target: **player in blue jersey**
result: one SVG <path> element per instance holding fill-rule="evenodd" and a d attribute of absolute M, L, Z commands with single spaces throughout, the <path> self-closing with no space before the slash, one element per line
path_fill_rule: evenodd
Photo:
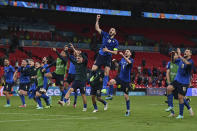
<path fill-rule="evenodd" d="M 177 51 L 179 58 L 177 61 L 179 68 L 178 66 L 178 71 L 176 76 L 174 80 L 167 88 L 167 92 L 168 102 L 169 107 L 170 108 L 166 109 L 170 111 L 173 110 L 173 93 L 172 95 L 173 90 L 177 90 L 178 94 L 179 104 L 179 115 L 175 118 L 179 119 L 181 119 L 183 118 L 184 102 L 184 98 L 186 94 L 187 90 L 188 86 L 189 87 L 191 76 L 192 73 L 191 72 L 194 64 L 192 58 L 191 60 L 192 51 L 190 49 L 186 49 L 184 53 L 184 57 L 181 56 L 181 52 L 179 48 L 178 47 Z"/>
<path fill-rule="evenodd" d="M 4 105 L 4 107 L 8 107 L 12 106 L 10 104 L 10 95 L 12 87 L 14 84 L 13 76 L 15 71 L 15 69 L 9 64 L 9 60 L 8 59 L 4 59 L 4 72 L 5 86 L 4 84 L 3 94 L 5 95 L 7 103 L 8 104 Z"/>
<path fill-rule="evenodd" d="M 176 51 L 172 51 L 171 54 L 171 60 L 172 61 L 168 62 L 167 67 L 166 76 L 168 85 L 170 85 L 172 81 L 174 81 L 175 78 L 179 67 L 178 53 Z M 188 98 L 185 97 L 184 100 L 184 104 L 187 108 L 191 116 L 195 115 L 194 114 L 194 113 L 189 103 Z M 168 108 L 167 110 L 166 108 L 167 113 L 168 111 L 172 111 L 171 112 L 169 116 L 170 117 L 174 117 L 175 115 L 175 113 L 173 109 Z M 178 99 L 178 91 L 179 90 L 175 89 L 172 94 L 173 94 L 174 99 Z"/>
<path fill-rule="evenodd" d="M 65 85 L 66 83 L 66 88 L 68 88 L 70 84 L 74 81 L 76 72 L 75 67 L 75 66 L 72 62 L 71 60 L 70 63 L 68 74 L 66 81 Z M 77 94 L 78 96 L 77 90 L 74 94 L 74 100 L 73 107 L 76 108 L 77 98 Z M 75 59 L 76 55 L 77 56 L 75 52 L 76 51 L 73 51 L 70 56 L 72 59 Z M 72 44 L 69 45 L 72 46 L 74 50 L 78 51 L 80 54 L 81 51 L 80 50 L 76 50 Z"/>
<path fill-rule="evenodd" d="M 128 49 L 126 49 L 124 55 L 121 51 L 119 54 L 123 57 L 120 62 L 119 64 L 120 68 L 120 72 L 118 76 L 114 79 L 111 79 L 109 83 L 110 87 L 112 85 L 121 85 L 122 91 L 124 92 L 124 96 L 126 101 L 126 106 L 127 110 L 125 116 L 129 116 L 130 114 L 130 101 L 128 93 L 129 93 L 130 89 L 130 84 L 129 84 L 131 80 L 131 75 L 130 77 L 132 66 L 133 68 L 133 64 L 134 60 L 131 57 L 131 51 Z"/>
<path fill-rule="evenodd" d="M 19 93 L 18 91 L 21 101 L 22 101 L 22 105 L 18 107 L 26 108 L 24 107 L 26 107 L 25 100 L 25 96 L 29 94 L 28 93 L 30 85 L 30 79 L 28 71 L 29 70 L 28 61 L 26 60 L 22 60 L 22 61 L 21 65 L 18 69 L 14 74 L 14 79 L 16 82 L 18 73 L 20 73 L 19 82 L 20 83 L 19 86 Z"/>
<path fill-rule="evenodd" d="M 100 15 L 97 15 L 95 27 L 96 31 L 100 34 L 101 34 L 102 38 L 102 46 L 100 47 L 99 54 L 97 57 L 95 62 L 92 68 L 92 72 L 96 71 L 99 67 L 103 66 L 105 67 L 104 74 L 105 75 L 103 81 L 103 89 L 106 89 L 107 84 L 109 80 L 109 73 L 111 65 L 112 57 L 113 54 L 117 54 L 118 52 L 118 45 L 119 45 L 118 41 L 114 38 L 116 34 L 116 30 L 115 28 L 111 28 L 109 31 L 109 33 L 105 32 L 104 31 L 100 29 L 99 25 L 99 21 L 101 17 Z"/>

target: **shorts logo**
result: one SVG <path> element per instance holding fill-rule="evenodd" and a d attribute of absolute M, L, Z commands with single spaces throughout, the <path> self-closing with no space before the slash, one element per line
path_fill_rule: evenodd
<path fill-rule="evenodd" d="M 186 87 L 183 87 L 183 91 L 186 92 Z"/>
<path fill-rule="evenodd" d="M 63 85 L 63 81 L 60 81 L 60 84 Z"/>
<path fill-rule="evenodd" d="M 101 93 L 100 90 L 97 90 L 97 94 L 100 94 Z"/>
<path fill-rule="evenodd" d="M 108 43 L 111 43 L 111 40 L 109 38 Z"/>
<path fill-rule="evenodd" d="M 184 68 L 184 64 L 182 64 L 181 68 Z"/>

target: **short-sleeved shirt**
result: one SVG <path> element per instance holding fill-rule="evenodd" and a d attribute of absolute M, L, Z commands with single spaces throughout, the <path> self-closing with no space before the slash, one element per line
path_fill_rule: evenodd
<path fill-rule="evenodd" d="M 189 65 L 185 64 L 180 58 L 179 60 L 179 66 L 177 74 L 175 78 L 175 80 L 182 84 L 189 84 L 190 82 L 192 72 L 193 66 L 194 64 L 192 59 L 189 59 L 188 62 L 192 63 Z"/>
<path fill-rule="evenodd" d="M 27 71 L 29 67 L 27 66 L 25 67 L 20 67 L 18 68 L 18 72 L 20 72 L 20 79 L 19 77 L 20 83 L 29 83 L 30 82 L 30 78 L 27 72 Z"/>
<path fill-rule="evenodd" d="M 100 56 L 101 55 L 106 55 L 104 56 L 109 55 L 113 55 L 111 53 L 107 52 L 103 52 L 103 48 L 107 47 L 109 50 L 113 51 L 118 50 L 118 48 L 119 44 L 117 40 L 113 38 L 110 38 L 110 36 L 107 32 L 101 31 L 102 39 L 102 45 L 99 51 Z"/>
<path fill-rule="evenodd" d="M 125 82 L 130 82 L 131 80 L 131 75 L 130 77 L 132 66 L 133 68 L 133 64 L 134 60 L 131 58 L 129 58 L 131 62 L 131 64 L 130 64 L 123 58 L 122 58 L 119 64 L 121 67 L 120 73 L 119 76 L 120 79 Z"/>
<path fill-rule="evenodd" d="M 5 66 L 4 69 L 4 74 L 6 83 L 13 83 L 14 82 L 13 77 L 15 70 L 10 64 L 9 66 Z"/>

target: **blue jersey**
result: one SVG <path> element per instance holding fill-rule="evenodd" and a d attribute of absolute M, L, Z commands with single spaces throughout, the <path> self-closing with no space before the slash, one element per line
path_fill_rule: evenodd
<path fill-rule="evenodd" d="M 103 52 L 103 48 L 107 47 L 109 49 L 107 50 L 115 51 L 113 50 L 118 50 L 118 45 L 119 45 L 117 40 L 113 38 L 110 38 L 110 36 L 107 32 L 101 31 L 102 39 L 102 45 L 99 51 L 100 56 L 101 55 L 106 55 L 104 56 L 109 55 L 113 55 L 111 53 L 107 52 Z"/>
<path fill-rule="evenodd" d="M 70 61 L 70 63 L 69 72 L 67 73 L 71 74 L 75 74 L 76 73 L 75 69 L 75 65 Z M 74 56 L 73 55 L 69 56 L 72 57 L 74 60 Z"/>
<path fill-rule="evenodd" d="M 4 69 L 4 74 L 6 83 L 13 83 L 14 82 L 13 77 L 15 70 L 10 64 L 9 66 L 5 66 Z"/>
<path fill-rule="evenodd" d="M 119 76 L 120 79 L 125 82 L 130 82 L 131 80 L 130 75 L 134 60 L 131 58 L 130 57 L 131 64 L 130 64 L 123 58 L 122 58 L 119 64 L 120 64 L 121 68 Z"/>
<path fill-rule="evenodd" d="M 44 83 L 43 87 L 46 89 L 47 89 L 48 83 L 48 78 L 44 76 Z M 48 64 L 45 64 L 42 68 L 47 70 L 44 72 L 49 73 L 50 72 L 50 68 L 46 68 L 48 67 Z"/>
<path fill-rule="evenodd" d="M 175 80 L 182 84 L 189 84 L 190 82 L 190 80 L 192 72 L 193 66 L 194 64 L 192 59 L 187 60 L 192 64 L 190 65 L 188 65 L 184 63 L 180 58 L 178 61 L 179 62 L 179 66 L 177 74 L 175 78 Z"/>
<path fill-rule="evenodd" d="M 18 72 L 20 72 L 20 76 L 19 80 L 20 78 L 20 83 L 29 83 L 30 81 L 30 76 L 28 75 L 28 71 L 27 71 L 29 67 L 30 66 L 25 66 L 27 67 L 20 67 L 18 68 Z"/>

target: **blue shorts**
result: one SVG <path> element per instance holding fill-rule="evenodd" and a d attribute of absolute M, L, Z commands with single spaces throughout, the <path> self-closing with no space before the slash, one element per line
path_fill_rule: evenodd
<path fill-rule="evenodd" d="M 77 89 L 80 89 L 80 93 L 83 94 L 85 94 L 85 90 L 86 82 L 81 81 L 77 80 L 74 80 L 71 87 L 72 88 L 74 89 L 74 93 L 75 91 L 76 93 Z"/>
<path fill-rule="evenodd" d="M 129 92 L 131 88 L 129 84 L 129 82 L 125 82 L 123 81 L 118 77 L 116 77 L 115 80 L 116 81 L 116 85 L 121 85 L 121 88 L 124 93 L 128 95 Z"/>
<path fill-rule="evenodd" d="M 19 86 L 19 90 L 28 91 L 29 91 L 30 85 L 30 83 L 20 83 Z"/>
<path fill-rule="evenodd" d="M 8 83 L 6 82 L 4 86 L 3 92 L 4 91 L 11 92 L 12 86 L 15 84 L 13 83 Z"/>
<path fill-rule="evenodd" d="M 107 67 L 105 66 L 111 67 L 112 60 L 112 56 L 108 55 L 107 56 L 101 55 L 99 54 L 96 59 L 95 65 L 96 65 L 100 67 L 100 66 L 104 66 Z"/>
<path fill-rule="evenodd" d="M 188 87 L 189 87 L 189 84 L 182 84 L 175 80 L 175 82 L 174 80 L 171 84 L 176 91 L 177 89 L 178 94 L 180 94 L 184 96 L 186 95 Z"/>

